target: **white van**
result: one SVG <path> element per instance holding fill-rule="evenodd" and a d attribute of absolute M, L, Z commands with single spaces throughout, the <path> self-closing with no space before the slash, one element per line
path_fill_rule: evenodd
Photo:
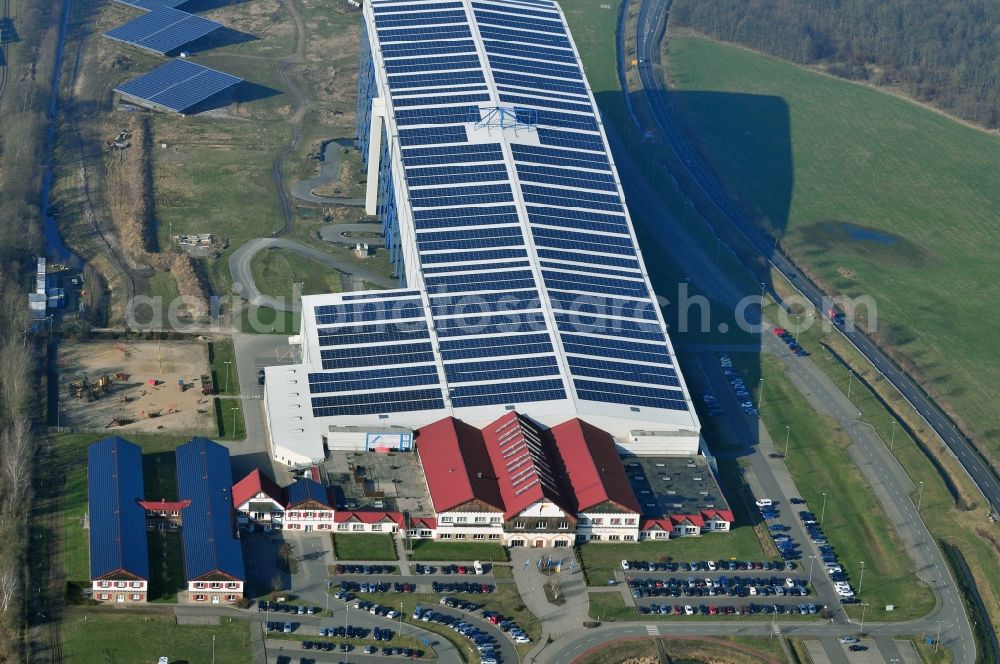
<path fill-rule="evenodd" d="M 480 561 L 476 560 L 473 565 L 474 570 L 476 575 L 483 575 L 484 571 L 483 567 Z"/>
<path fill-rule="evenodd" d="M 768 498 L 761 498 L 756 500 L 756 506 L 759 508 L 770 507 L 773 505 L 773 501 Z"/>

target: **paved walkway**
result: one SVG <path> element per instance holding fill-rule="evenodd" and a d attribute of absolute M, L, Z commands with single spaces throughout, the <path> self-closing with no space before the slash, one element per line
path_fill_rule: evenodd
<path fill-rule="evenodd" d="M 514 579 L 520 594 L 530 612 L 540 620 L 543 633 L 540 642 L 544 643 L 549 638 L 555 639 L 580 627 L 588 618 L 589 604 L 585 579 L 572 549 L 511 548 L 510 552 Z M 552 578 L 539 571 L 537 564 L 540 557 L 546 559 L 550 557 L 563 560 L 562 573 L 555 576 L 559 584 L 559 589 L 566 601 L 563 605 L 552 605 L 546 597 L 544 587 Z"/>
<path fill-rule="evenodd" d="M 365 198 L 353 198 L 317 196 L 312 191 L 341 178 L 341 148 L 352 148 L 352 142 L 345 139 L 339 139 L 328 142 L 324 148 L 323 157 L 320 173 L 317 177 L 293 184 L 290 189 L 290 193 L 294 198 L 311 203 L 363 207 L 365 203 Z"/>
<path fill-rule="evenodd" d="M 299 302 L 288 302 L 283 299 L 262 294 L 256 286 L 251 267 L 251 261 L 254 255 L 263 249 L 282 249 L 295 253 L 348 276 L 350 281 L 350 287 L 344 290 L 365 290 L 364 282 L 372 283 L 384 288 L 398 288 L 398 281 L 373 273 L 347 260 L 330 255 L 312 247 L 286 239 L 272 238 L 258 238 L 247 242 L 235 250 L 228 261 L 236 292 L 253 305 L 269 307 L 279 311 L 300 311 Z"/>

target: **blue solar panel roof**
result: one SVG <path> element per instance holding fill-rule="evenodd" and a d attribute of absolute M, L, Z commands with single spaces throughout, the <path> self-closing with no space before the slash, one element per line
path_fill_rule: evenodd
<path fill-rule="evenodd" d="M 121 4 L 127 5 L 131 7 L 148 11 L 151 10 L 165 7 L 170 8 L 175 8 L 188 2 L 191 0 L 115 0 Z"/>
<path fill-rule="evenodd" d="M 234 536 L 232 493 L 233 482 L 229 451 L 219 443 L 203 438 L 195 438 L 176 449 L 178 498 L 190 500 L 191 504 L 182 510 L 182 529 L 185 571 L 187 580 L 194 580 L 213 573 L 222 573 L 239 580 L 245 579 L 245 575 L 241 544 Z"/>
<path fill-rule="evenodd" d="M 165 6 L 150 10 L 146 13 L 106 33 L 107 37 L 127 43 L 162 55 L 175 50 L 222 27 L 219 23 L 169 7 Z"/>
<path fill-rule="evenodd" d="M 288 507 L 293 507 L 307 501 L 314 501 L 331 508 L 333 507 L 330 501 L 325 487 L 313 480 L 305 478 L 300 478 L 286 488 L 288 500 Z"/>
<path fill-rule="evenodd" d="M 141 579 L 149 579 L 149 563 L 146 528 L 145 511 L 136 501 L 144 499 L 142 455 L 139 447 L 119 437 L 111 437 L 92 444 L 88 449 L 88 499 L 91 578 L 98 579 L 112 575 L 116 572 L 125 572 Z"/>
<path fill-rule="evenodd" d="M 182 112 L 218 93 L 240 82 L 243 79 L 182 59 L 174 59 L 146 74 L 123 84 L 114 90 L 121 94 L 159 107 L 178 112 Z"/>

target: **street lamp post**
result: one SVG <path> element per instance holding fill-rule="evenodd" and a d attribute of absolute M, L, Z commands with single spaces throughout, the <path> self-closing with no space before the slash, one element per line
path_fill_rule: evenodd
<path fill-rule="evenodd" d="M 212 664 L 215 664 L 215 640 L 216 638 L 214 634 L 212 636 Z"/>
<path fill-rule="evenodd" d="M 921 508 L 922 498 L 924 486 L 924 482 L 920 480 L 919 485 L 920 489 L 919 491 L 917 505 L 916 507 L 918 514 Z"/>
<path fill-rule="evenodd" d="M 864 567 L 865 563 L 864 561 L 860 561 L 861 570 L 860 572 L 858 589 L 858 593 L 857 593 L 860 599 L 862 591 L 864 571 Z"/>
<path fill-rule="evenodd" d="M 813 571 L 815 560 L 817 556 L 813 555 L 809 556 L 810 560 L 809 575 L 808 579 L 807 586 L 811 588 L 812 586 L 812 581 Z"/>
<path fill-rule="evenodd" d="M 229 375 L 231 361 L 224 361 L 226 368 L 226 376 L 225 385 L 223 390 L 224 392 L 228 391 Z"/>
<path fill-rule="evenodd" d="M 821 513 L 820 525 L 823 525 L 825 518 L 825 510 L 827 494 L 822 492 L 823 499 Z"/>
<path fill-rule="evenodd" d="M 762 402 L 764 383 L 764 379 L 760 377 L 759 382 L 759 387 L 757 407 L 758 413 L 761 408 Z"/>
<path fill-rule="evenodd" d="M 897 423 L 895 419 L 893 419 L 892 424 L 891 438 L 890 445 L 890 452 L 893 452 L 894 448 L 894 442 L 896 427 Z"/>
<path fill-rule="evenodd" d="M 847 394 L 847 399 L 850 400 L 853 382 L 854 373 L 853 370 L 849 369 L 849 384 Z"/>
<path fill-rule="evenodd" d="M 785 448 L 784 453 L 787 457 L 789 447 L 790 425 L 786 425 L 786 433 Z"/>
<path fill-rule="evenodd" d="M 865 614 L 867 607 L 870 605 L 866 603 L 862 603 L 862 615 L 860 624 L 859 629 L 859 635 L 863 635 L 863 629 Z"/>
<path fill-rule="evenodd" d="M 236 436 L 236 425 L 237 413 L 238 413 L 240 409 L 238 408 L 234 408 L 233 411 L 233 429 L 232 434 L 235 439 Z"/>
<path fill-rule="evenodd" d="M 934 652 L 937 653 L 939 648 L 940 638 L 943 621 L 938 621 L 938 627 L 937 636 L 935 640 L 935 647 Z"/>

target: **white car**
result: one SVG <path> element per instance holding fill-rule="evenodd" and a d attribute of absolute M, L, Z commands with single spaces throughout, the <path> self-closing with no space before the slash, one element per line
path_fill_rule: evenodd
<path fill-rule="evenodd" d="M 849 635 L 845 635 L 838 638 L 841 644 L 853 644 L 858 642 L 858 639 L 856 637 Z"/>
<path fill-rule="evenodd" d="M 627 560 L 622 560 L 621 562 L 621 566 L 623 570 L 627 570 L 626 571 L 630 569 L 629 564 Z"/>
<path fill-rule="evenodd" d="M 386 613 L 386 617 L 390 619 L 394 619 L 398 617 L 399 616 L 399 612 L 395 610 L 389 610 L 387 614 Z"/>
<path fill-rule="evenodd" d="M 791 588 L 795 587 L 795 583 L 793 579 L 791 578 L 786 578 L 784 583 L 786 588 Z"/>
<path fill-rule="evenodd" d="M 527 644 L 531 642 L 531 640 L 528 636 L 524 635 L 518 635 L 514 637 L 514 641 L 519 644 Z"/>
<path fill-rule="evenodd" d="M 483 575 L 484 571 L 483 567 L 480 561 L 476 560 L 473 565 L 474 570 L 476 575 Z"/>
<path fill-rule="evenodd" d="M 684 608 L 685 615 L 689 616 L 694 615 L 695 611 L 691 605 L 685 605 Z"/>
<path fill-rule="evenodd" d="M 710 560 L 707 563 L 708 570 L 711 571 L 715 571 L 717 570 L 717 566 L 715 562 Z"/>
<path fill-rule="evenodd" d="M 773 501 L 768 498 L 760 498 L 755 501 L 755 503 L 758 508 L 769 507 L 773 505 Z"/>

